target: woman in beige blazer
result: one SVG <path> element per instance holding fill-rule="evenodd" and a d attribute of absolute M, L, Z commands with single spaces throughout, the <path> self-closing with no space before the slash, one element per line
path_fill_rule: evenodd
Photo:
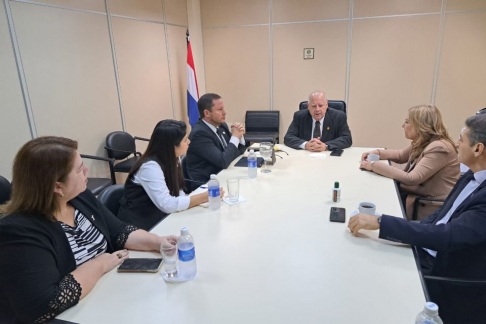
<path fill-rule="evenodd" d="M 360 168 L 372 171 L 378 174 L 397 180 L 400 184 L 400 190 L 402 197 L 406 196 L 405 205 L 408 219 L 412 218 L 414 200 L 417 196 L 440 199 L 445 199 L 454 186 L 460 175 L 460 169 L 456 147 L 443 124 L 441 114 L 437 107 L 430 105 L 421 105 L 410 108 L 408 116 L 403 125 L 406 138 L 413 142 L 403 150 L 374 150 L 363 154 Z M 429 215 L 438 208 L 441 204 L 428 202 L 420 202 L 418 213 L 418 219 L 422 219 Z M 369 154 L 376 154 L 380 156 L 380 160 L 386 160 L 405 165 L 399 166 L 393 166 L 383 163 L 375 163 L 367 160 Z"/>

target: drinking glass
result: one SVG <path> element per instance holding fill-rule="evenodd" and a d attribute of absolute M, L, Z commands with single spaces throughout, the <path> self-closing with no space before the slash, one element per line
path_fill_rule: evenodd
<path fill-rule="evenodd" d="M 264 173 L 268 173 L 272 171 L 266 167 L 266 161 L 272 154 L 273 148 L 273 144 L 269 142 L 263 142 L 261 143 L 260 144 L 260 154 L 264 160 L 263 168 L 262 168 L 261 172 Z"/>
<path fill-rule="evenodd" d="M 227 180 L 228 190 L 229 201 L 233 203 L 234 203 L 238 202 L 239 198 L 239 179 L 235 178 L 233 178 Z"/>
<path fill-rule="evenodd" d="M 176 277 L 178 273 L 176 264 L 177 258 L 177 249 L 176 245 L 161 245 L 160 247 L 160 251 L 164 260 L 164 273 L 165 277 L 170 278 Z"/>

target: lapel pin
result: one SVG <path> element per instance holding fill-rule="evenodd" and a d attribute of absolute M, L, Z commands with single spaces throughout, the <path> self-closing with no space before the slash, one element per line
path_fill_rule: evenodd
<path fill-rule="evenodd" d="M 327 127 L 327 131 L 328 130 L 331 128 Z"/>
<path fill-rule="evenodd" d="M 94 222 L 95 220 L 94 215 L 91 216 L 91 217 Z"/>

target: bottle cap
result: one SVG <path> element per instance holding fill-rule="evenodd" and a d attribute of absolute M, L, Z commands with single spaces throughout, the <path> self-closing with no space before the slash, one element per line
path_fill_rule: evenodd
<path fill-rule="evenodd" d="M 254 153 L 254 150 L 252 149 L 248 152 L 253 153 Z"/>
<path fill-rule="evenodd" d="M 182 227 L 180 231 L 181 231 L 181 235 L 188 235 L 189 233 L 189 228 L 187 227 Z"/>
<path fill-rule="evenodd" d="M 439 315 L 438 314 L 438 305 L 432 302 L 426 302 L 424 309 L 424 313 L 427 315 L 431 317 Z"/>
<path fill-rule="evenodd" d="M 216 180 L 216 175 L 215 174 L 211 174 L 210 177 L 211 180 Z"/>
<path fill-rule="evenodd" d="M 334 184 L 334 188 L 339 188 L 339 182 L 335 182 Z"/>

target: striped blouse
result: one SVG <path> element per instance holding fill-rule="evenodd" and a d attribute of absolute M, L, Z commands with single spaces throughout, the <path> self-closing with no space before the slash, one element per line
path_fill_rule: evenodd
<path fill-rule="evenodd" d="M 72 227 L 60 221 L 60 223 L 66 235 L 73 253 L 77 266 L 79 266 L 85 262 L 90 260 L 101 254 L 105 253 L 107 249 L 107 242 L 104 236 L 80 211 L 76 209 L 74 219 L 76 226 Z"/>

